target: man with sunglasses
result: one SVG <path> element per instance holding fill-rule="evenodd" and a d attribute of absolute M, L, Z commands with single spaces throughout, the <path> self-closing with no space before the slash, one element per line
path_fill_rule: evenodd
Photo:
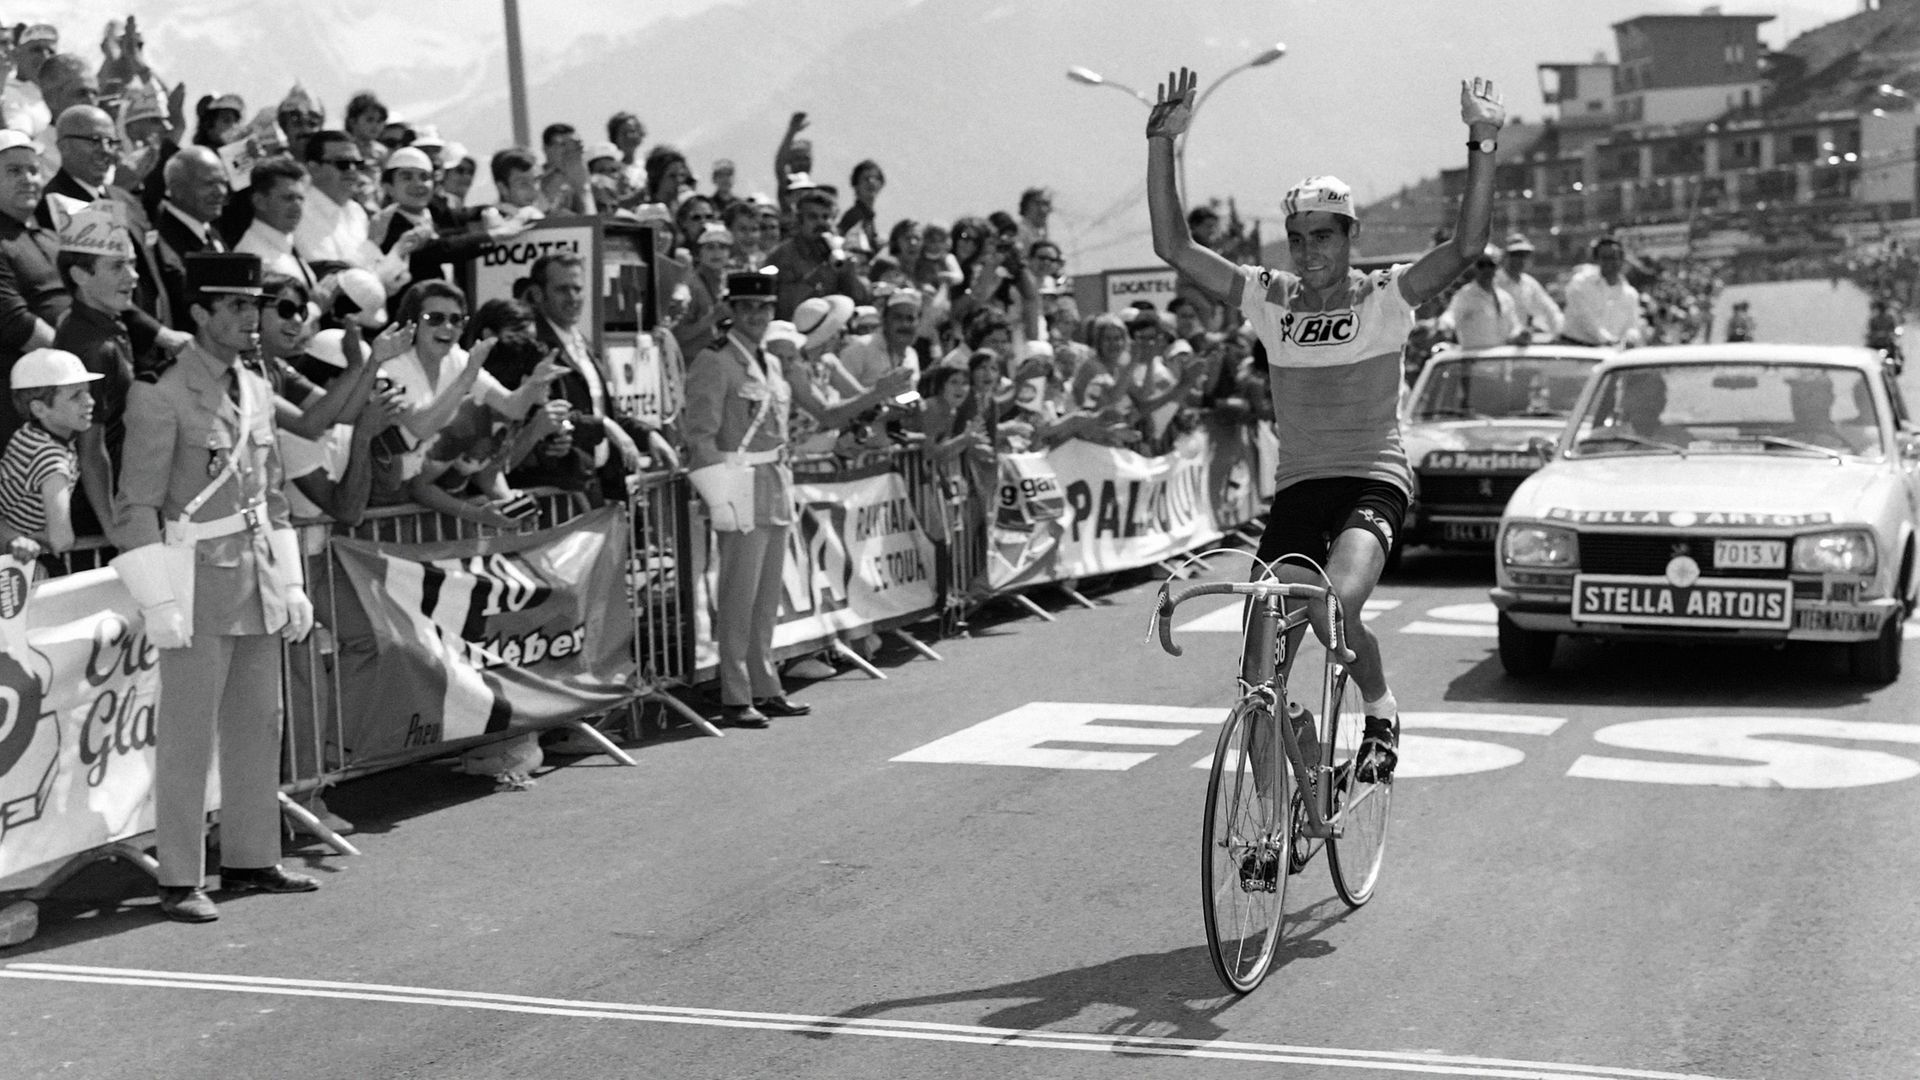
<path fill-rule="evenodd" d="M 1523 344 L 1530 340 L 1517 298 L 1497 278 L 1503 251 L 1490 244 L 1474 263 L 1470 279 L 1454 294 L 1439 321 L 1442 328 L 1452 330 L 1459 345 L 1466 349 L 1480 349 L 1509 344 Z"/>
<path fill-rule="evenodd" d="M 117 165 L 121 143 L 114 122 L 105 111 L 90 105 L 73 105 L 60 115 L 54 126 L 63 164 L 46 185 L 46 194 L 86 204 L 105 199 L 118 205 L 121 221 L 134 245 L 135 268 L 140 278 L 134 299 L 137 306 L 165 324 L 175 324 L 154 253 L 151 223 L 140 200 L 126 190 L 109 182 Z M 53 199 L 44 199 L 39 212 L 42 225 L 58 231 L 62 224 Z"/>
<path fill-rule="evenodd" d="M 357 143 L 345 131 L 327 130 L 316 133 L 308 142 L 304 162 L 310 174 L 311 190 L 294 235 L 296 249 L 316 273 L 325 276 L 340 270 L 355 267 L 373 272 L 380 279 L 389 297 L 398 295 L 412 279 L 408 261 L 414 250 L 432 236 L 430 226 L 412 229 L 383 254 L 372 238 L 369 215 L 358 199 L 358 183 L 370 168 Z"/>

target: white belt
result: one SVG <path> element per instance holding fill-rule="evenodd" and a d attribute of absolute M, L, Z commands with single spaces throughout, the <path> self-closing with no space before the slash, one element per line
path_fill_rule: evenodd
<path fill-rule="evenodd" d="M 778 463 L 782 458 L 783 451 L 779 449 L 767 450 L 767 451 L 739 453 L 736 459 L 742 464 L 749 466 Z"/>
<path fill-rule="evenodd" d="M 166 523 L 166 543 L 185 544 L 227 536 L 238 532 L 258 530 L 267 523 L 267 506 L 262 500 L 232 515 L 208 521 L 193 521 L 173 520 Z"/>

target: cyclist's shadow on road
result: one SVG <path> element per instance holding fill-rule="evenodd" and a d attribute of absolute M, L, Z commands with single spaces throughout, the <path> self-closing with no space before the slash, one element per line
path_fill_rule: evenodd
<path fill-rule="evenodd" d="M 931 1007 L 1009 1001 L 1016 1002 L 961 1021 L 947 1014 L 938 1019 L 1018 1032 L 1062 1028 L 1089 1009 L 1114 1005 L 1132 1012 L 1099 1025 L 1099 1034 L 1210 1042 L 1229 1034 L 1216 1018 L 1240 1000 L 1216 976 L 1204 943 L 1161 952 L 1135 954 L 1051 974 L 982 987 L 883 1000 L 841 1011 L 835 1018 L 853 1021 Z M 1291 963 L 1330 955 L 1336 948 L 1322 936 L 1351 912 L 1342 901 L 1330 897 L 1289 912 L 1270 978 L 1283 979 Z M 831 1031 L 805 1031 L 809 1038 L 831 1038 Z"/>

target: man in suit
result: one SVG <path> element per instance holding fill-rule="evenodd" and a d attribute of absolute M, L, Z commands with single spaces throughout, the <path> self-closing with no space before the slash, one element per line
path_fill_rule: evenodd
<path fill-rule="evenodd" d="M 119 206 L 121 221 L 135 248 L 135 267 L 138 277 L 134 303 L 165 325 L 176 325 L 159 273 L 150 221 L 140 201 L 127 191 L 109 182 L 117 165 L 120 141 L 114 122 L 105 111 L 91 105 L 73 105 L 56 120 L 57 144 L 61 153 L 62 166 L 46 185 L 45 194 L 87 204 L 108 199 Z M 65 216 L 53 199 L 43 199 L 39 212 L 40 225 L 58 232 Z"/>
<path fill-rule="evenodd" d="M 642 468 L 639 438 L 670 468 L 678 467 L 678 455 L 656 428 L 616 416 L 603 365 L 588 336 L 578 325 L 586 307 L 587 286 L 584 260 L 577 254 L 563 252 L 540 257 L 531 267 L 528 301 L 536 312 L 536 339 L 555 350 L 569 370 L 553 383 L 554 395 L 571 401 L 576 416 L 574 442 L 590 453 L 605 497 L 616 500 L 625 496 L 625 476 Z"/>
<path fill-rule="evenodd" d="M 771 271 L 729 274 L 727 288 L 733 323 L 725 339 L 698 355 L 687 374 L 684 428 L 694 471 L 730 461 L 751 466 L 753 491 L 750 519 L 730 523 L 723 512 L 710 513 L 717 526 L 736 523 L 739 528 L 717 531 L 719 547 L 716 629 L 724 723 L 743 728 L 766 728 L 769 718 L 809 714 L 810 706 L 787 699 L 772 657 L 772 639 L 778 613 L 788 526 L 794 521 L 791 473 L 786 463 L 791 392 L 780 363 L 761 348 L 779 293 L 778 276 Z"/>
<path fill-rule="evenodd" d="M 213 150 L 203 146 L 189 146 L 170 158 L 163 171 L 166 195 L 155 220 L 155 257 L 176 327 L 191 329 L 191 320 L 186 310 L 185 257 L 199 252 L 226 252 L 227 246 L 216 226 L 227 203 L 229 190 L 225 167 Z"/>
<path fill-rule="evenodd" d="M 161 687 L 156 720 L 155 805 L 161 912 L 175 921 L 210 922 L 219 912 L 204 890 L 207 773 L 217 740 L 221 783 L 221 879 L 227 891 L 307 892 L 318 888 L 317 880 L 281 869 L 278 796 L 281 685 L 280 639 L 301 640 L 312 626 L 313 608 L 304 589 L 304 564 L 285 500 L 270 385 L 241 355 L 257 347 L 261 265 L 251 254 L 200 254 L 187 256 L 187 299 L 196 334 L 172 368 L 144 375 L 129 390 L 123 467 L 117 488 L 112 540 L 122 553 L 113 563 L 143 615 L 145 638 L 158 649 Z"/>

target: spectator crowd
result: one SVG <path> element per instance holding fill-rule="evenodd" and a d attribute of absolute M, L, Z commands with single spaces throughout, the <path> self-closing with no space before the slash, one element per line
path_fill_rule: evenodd
<path fill-rule="evenodd" d="M 0 410 L 0 439 L 28 432 L 0 487 L 2 538 L 25 557 L 111 534 L 129 387 L 169 368 L 197 328 L 188 264 L 204 252 L 256 256 L 263 272 L 257 343 L 244 362 L 268 377 L 294 514 L 354 524 L 369 508 L 412 503 L 485 526 L 513 526 L 527 487 L 560 487 L 593 504 L 623 496 L 636 473 L 678 466 L 687 446 L 679 423 L 688 366 L 733 327 L 728 281 L 744 271 L 775 275 L 774 312 L 763 343 L 791 383 L 795 451 L 855 453 L 924 440 L 937 467 L 987 490 L 996 452 L 1044 448 L 1073 437 L 1154 451 L 1222 402 L 1252 413 L 1264 407 L 1249 334 L 1213 300 L 1188 289 L 1166 309 L 1091 316 L 1076 309 L 1061 246 L 1050 236 L 1051 192 L 1035 186 L 1006 209 L 936 223 L 884 216 L 885 166 L 861 160 L 842 187 L 816 176 L 805 113 L 795 113 L 774 153 L 769 191 L 746 191 L 733 161 L 709 162 L 704 181 L 681 151 L 649 140 L 641 118 L 624 110 L 586 134 L 566 122 L 546 126 L 538 150 L 511 146 L 486 155 L 394 115 L 374 91 L 357 92 L 336 115 L 299 84 L 258 112 L 219 87 L 198 96 L 150 67 L 133 19 L 109 31 L 102 58 L 86 58 L 47 23 L 7 28 L 0 138 L 0 358 L 15 398 Z M 647 419 L 622 414 L 589 325 L 586 262 L 565 253 L 539 258 L 506 298 L 467 296 L 463 268 L 547 217 L 581 215 L 649 224 L 665 236 L 658 271 L 666 300 L 651 336 L 661 358 L 663 409 Z M 1246 248 L 1239 218 L 1210 205 L 1193 210 L 1195 235 Z M 89 409 L 56 418 L 40 398 L 67 386 Z M 472 197 L 481 166 L 498 194 L 490 205 Z"/>

